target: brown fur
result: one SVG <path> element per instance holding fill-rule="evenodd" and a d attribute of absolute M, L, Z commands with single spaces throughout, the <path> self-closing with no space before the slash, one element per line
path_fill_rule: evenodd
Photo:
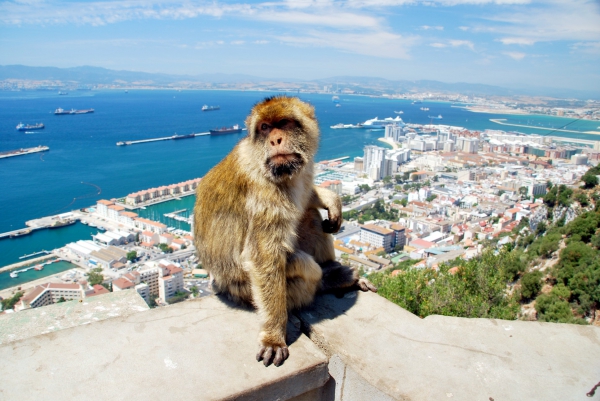
<path fill-rule="evenodd" d="M 332 237 L 328 233 L 337 231 L 341 223 L 341 201 L 333 192 L 313 186 L 313 158 L 318 146 L 319 132 L 313 108 L 299 99 L 280 96 L 267 99 L 254 107 L 246 121 L 248 133 L 225 158 L 202 179 L 197 191 L 195 211 L 195 242 L 202 264 L 210 273 L 215 291 L 226 295 L 236 302 L 250 304 L 259 310 L 263 323 L 259 339 L 261 346 L 257 359 L 280 366 L 289 354 L 285 342 L 285 330 L 288 311 L 310 303 L 318 290 L 332 287 L 331 283 L 322 283 L 323 268 L 330 270 L 335 257 Z M 326 272 L 328 277 L 337 277 L 333 286 L 344 287 L 357 283 L 357 273 L 346 267 L 346 275 Z M 322 221 L 318 208 L 326 208 L 330 219 Z"/>

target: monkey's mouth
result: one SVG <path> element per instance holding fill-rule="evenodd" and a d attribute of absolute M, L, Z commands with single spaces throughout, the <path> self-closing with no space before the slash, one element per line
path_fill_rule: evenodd
<path fill-rule="evenodd" d="M 304 163 L 303 159 L 299 153 L 292 153 L 288 154 L 278 154 L 273 156 L 268 159 L 266 164 L 268 169 L 274 177 L 281 177 L 287 175 L 292 175 L 303 167 Z"/>

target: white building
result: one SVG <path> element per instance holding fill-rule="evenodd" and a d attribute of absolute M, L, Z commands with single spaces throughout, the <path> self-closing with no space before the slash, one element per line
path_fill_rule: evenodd
<path fill-rule="evenodd" d="M 370 244 L 376 248 L 384 248 L 386 252 L 390 252 L 392 248 L 392 245 L 395 241 L 395 231 L 381 227 L 372 224 L 362 225 L 360 231 L 360 241 L 365 242 Z"/>

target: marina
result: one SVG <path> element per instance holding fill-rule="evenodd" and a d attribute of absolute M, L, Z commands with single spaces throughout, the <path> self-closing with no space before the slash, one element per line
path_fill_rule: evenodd
<path fill-rule="evenodd" d="M 156 142 L 160 141 L 173 140 L 177 140 L 189 138 L 193 138 L 199 136 L 205 136 L 210 135 L 210 132 L 203 132 L 201 133 L 195 133 L 184 135 L 175 135 L 167 137 L 163 137 L 146 139 L 129 141 L 120 141 L 115 144 L 118 146 L 125 146 L 138 144 Z"/>

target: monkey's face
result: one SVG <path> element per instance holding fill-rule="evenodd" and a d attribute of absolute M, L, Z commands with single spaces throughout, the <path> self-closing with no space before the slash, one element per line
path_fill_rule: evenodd
<path fill-rule="evenodd" d="M 271 180 L 277 183 L 290 178 L 302 170 L 313 158 L 317 148 L 318 140 L 318 129 L 312 107 L 295 98 L 281 97 L 267 99 L 256 106 L 249 117 L 247 122 L 249 130 L 249 135 L 254 144 L 255 156 L 259 158 L 264 174 Z"/>

